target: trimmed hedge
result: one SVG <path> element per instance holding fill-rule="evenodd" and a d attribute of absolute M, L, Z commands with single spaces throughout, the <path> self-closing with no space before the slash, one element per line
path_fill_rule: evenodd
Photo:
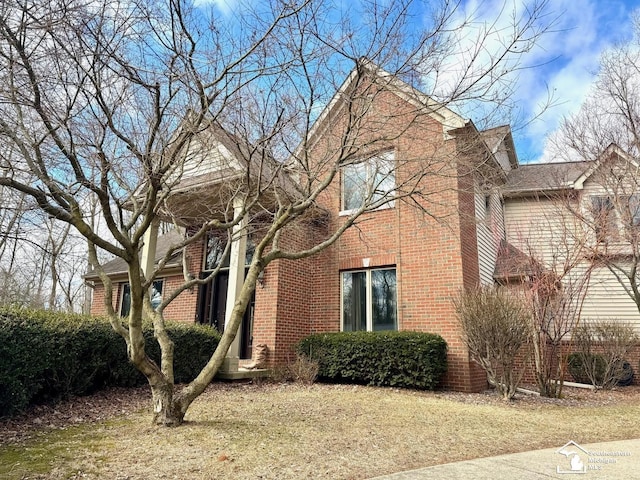
<path fill-rule="evenodd" d="M 121 386 L 126 387 L 144 384 L 146 378 L 128 362 L 125 342 L 114 332 L 106 319 L 44 311 L 20 309 L 0 309 L 0 417 L 10 415 L 25 409 L 28 405 L 67 398 L 72 395 L 85 395 L 108 386 Z M 176 383 L 189 381 L 194 378 L 207 361 L 219 343 L 219 334 L 211 328 L 174 322 L 167 322 L 167 329 L 175 344 L 174 359 Z M 147 351 L 151 358 L 159 362 L 160 356 L 159 347 L 153 336 L 151 324 L 144 327 Z"/>
<path fill-rule="evenodd" d="M 297 346 L 297 352 L 319 362 L 318 378 L 324 381 L 425 389 L 434 389 L 440 382 L 447 369 L 446 356 L 447 344 L 441 336 L 430 333 L 385 331 L 386 332 L 347 332 L 315 334 L 305 338 Z"/>

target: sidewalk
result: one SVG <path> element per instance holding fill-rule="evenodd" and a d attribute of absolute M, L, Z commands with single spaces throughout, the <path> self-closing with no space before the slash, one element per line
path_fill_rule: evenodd
<path fill-rule="evenodd" d="M 565 446 L 560 445 L 556 448 L 483 458 L 435 466 L 378 477 L 371 480 L 416 480 L 429 479 L 446 480 L 471 479 L 475 480 L 502 479 L 533 480 L 554 478 L 568 480 L 575 478 L 586 480 L 591 479 L 623 480 L 640 479 L 640 439 L 580 445 L 570 441 Z M 578 478 L 575 474 L 581 474 Z"/>

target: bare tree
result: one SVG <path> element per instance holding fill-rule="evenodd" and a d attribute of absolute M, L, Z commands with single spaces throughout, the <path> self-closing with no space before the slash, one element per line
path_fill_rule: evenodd
<path fill-rule="evenodd" d="M 77 288 L 83 284 L 82 273 L 84 269 L 76 265 L 79 255 L 86 261 L 86 246 L 81 253 L 78 248 L 86 245 L 76 236 L 70 235 L 70 225 L 60 223 L 33 209 L 23 196 L 11 196 L 8 190 L 3 196 L 0 211 L 0 266 L 3 278 L 0 296 L 0 302 L 4 304 L 23 305 L 73 311 L 77 309 L 83 292 Z"/>
<path fill-rule="evenodd" d="M 507 80 L 503 63 L 531 49 L 544 28 L 545 1 L 517 15 L 508 36 L 490 28 L 483 30 L 471 55 L 462 56 L 462 73 L 443 90 L 435 86 L 427 93 L 438 92 L 438 104 L 397 79 L 432 85 L 444 60 L 453 54 L 449 40 L 472 19 L 459 19 L 457 2 L 372 1 L 354 5 L 357 15 L 324 1 L 239 2 L 232 18 L 223 18 L 216 10 L 197 7 L 183 1 L 100 1 L 58 0 L 48 3 L 13 0 L 0 6 L 0 71 L 4 72 L 0 92 L 0 138 L 18 153 L 0 158 L 0 185 L 22 192 L 53 218 L 71 225 L 87 240 L 91 262 L 105 287 L 105 304 L 113 327 L 127 344 L 130 361 L 147 377 L 152 391 L 156 424 L 179 425 L 189 406 L 213 378 L 235 336 L 259 275 L 275 259 L 301 259 L 322 251 L 363 218 L 363 214 L 393 202 L 408 202 L 432 216 L 445 215 L 446 192 L 434 191 L 428 177 L 456 178 L 464 168 L 453 163 L 443 141 L 471 133 L 458 143 L 476 149 L 477 133 L 446 107 L 452 102 L 478 99 Z M 164 327 L 163 309 L 182 291 L 214 278 L 217 268 L 205 280 L 188 277 L 153 310 L 148 293 L 157 274 L 174 252 L 202 239 L 213 228 L 235 241 L 249 230 L 258 232 L 253 258 L 217 350 L 197 378 L 177 392 L 174 388 L 173 344 Z M 339 172 L 350 168 L 357 171 L 364 155 L 376 155 L 409 134 L 422 141 L 425 131 L 433 131 L 433 115 L 448 125 L 443 139 L 426 147 L 421 157 L 390 161 L 382 154 L 363 180 L 351 187 L 359 194 L 342 207 L 349 213 L 334 220 L 320 206 L 335 192 Z M 127 262 L 132 306 L 125 326 L 113 308 L 113 284 L 98 260 L 104 251 Z M 190 226 L 184 240 L 175 244 L 155 268 L 140 251 L 149 246 L 160 219 Z M 159 366 L 146 354 L 141 328 L 143 316 L 151 317 L 162 354 Z M 312 244 L 294 249 L 286 240 L 292 231 L 310 226 L 316 229 Z M 97 230 L 91 218 L 91 198 L 97 201 L 104 231 Z M 496 51 L 483 58 L 490 35 L 502 35 Z M 400 107 L 388 94 L 393 89 L 405 98 Z M 218 156 L 221 144 L 232 156 Z M 424 18 L 426 23 L 416 26 L 415 18 Z M 189 181 L 199 173 L 200 184 Z"/>
<path fill-rule="evenodd" d="M 548 397 L 561 398 L 566 368 L 566 358 L 565 343 L 571 339 L 571 335 L 579 324 L 582 308 L 588 289 L 592 267 L 585 259 L 582 252 L 563 259 L 562 263 L 554 265 L 545 265 L 531 257 L 527 295 L 532 311 L 532 328 L 531 328 L 535 377 L 540 394 Z M 572 252 L 581 252 L 577 249 Z"/>
<path fill-rule="evenodd" d="M 560 133 L 554 138 L 553 147 L 558 157 L 591 162 L 589 169 L 585 173 L 586 181 L 581 200 L 571 210 L 575 217 L 591 235 L 591 256 L 598 265 L 608 270 L 640 311 L 640 286 L 638 272 L 640 261 L 640 166 L 638 160 L 640 153 L 640 95 L 640 26 L 636 18 L 634 37 L 628 42 L 614 46 L 602 55 L 597 79 L 593 88 L 579 112 L 565 120 Z"/>
<path fill-rule="evenodd" d="M 556 397 L 561 396 L 566 365 L 566 347 L 579 323 L 595 265 L 591 253 L 590 233 L 573 213 L 581 201 L 576 191 L 567 188 L 564 165 L 552 165 L 553 169 L 545 168 L 546 173 L 557 177 L 543 179 L 548 191 L 538 191 L 528 197 L 510 200 L 512 213 L 507 218 L 507 236 L 511 247 L 502 253 L 506 263 L 505 268 L 511 272 L 507 279 L 527 300 L 531 313 L 531 339 L 535 380 L 541 396 Z M 530 170 L 531 175 L 540 175 L 540 171 Z M 526 217 L 513 212 L 527 212 Z"/>

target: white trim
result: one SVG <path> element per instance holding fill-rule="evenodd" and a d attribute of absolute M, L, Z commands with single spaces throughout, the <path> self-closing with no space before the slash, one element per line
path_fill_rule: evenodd
<path fill-rule="evenodd" d="M 375 182 L 378 173 L 383 173 L 383 178 L 380 184 L 382 184 L 388 180 L 393 176 L 393 188 L 383 194 L 380 198 L 390 197 L 388 202 L 373 209 L 365 209 L 365 211 L 374 211 L 395 207 L 396 174 L 397 168 L 396 157 L 396 153 L 394 149 L 386 149 L 368 156 L 364 156 L 358 160 L 342 166 L 340 170 L 339 183 L 340 181 L 340 209 L 339 216 L 343 216 L 350 215 L 356 212 L 359 208 L 349 209 L 343 209 L 345 198 L 345 169 L 359 165 L 364 165 L 365 169 L 365 181 L 367 190 L 371 189 Z M 371 203 L 375 203 L 376 191 L 371 192 Z M 386 164 L 392 167 L 387 171 L 378 167 Z M 370 178 L 372 171 L 371 164 L 376 161 L 376 167 L 373 171 L 374 175 Z"/>
<path fill-rule="evenodd" d="M 581 190 L 584 188 L 584 184 L 595 172 L 601 165 L 604 160 L 616 154 L 621 159 L 626 161 L 638 168 L 640 168 L 640 164 L 631 156 L 617 145 L 612 143 L 599 156 L 589 169 L 586 170 L 573 184 L 573 188 L 576 190 Z"/>
<path fill-rule="evenodd" d="M 395 199 L 389 202 L 374 209 L 369 210 L 365 209 L 364 213 L 368 213 L 380 211 L 395 208 Z M 349 210 L 342 210 L 338 212 L 338 216 L 349 216 L 357 212 L 357 209 L 351 209 Z"/>

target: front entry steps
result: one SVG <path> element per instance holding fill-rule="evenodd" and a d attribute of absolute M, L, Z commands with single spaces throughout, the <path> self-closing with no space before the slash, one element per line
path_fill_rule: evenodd
<path fill-rule="evenodd" d="M 270 370 L 263 368 L 246 368 L 243 366 L 247 366 L 253 363 L 251 359 L 239 360 L 236 358 L 227 358 L 218 372 L 215 377 L 216 379 L 227 380 L 240 380 L 260 378 L 264 378 L 268 376 Z"/>
<path fill-rule="evenodd" d="M 247 369 L 239 367 L 237 371 L 219 371 L 214 378 L 222 380 L 242 380 L 259 378 L 263 378 L 267 377 L 269 373 L 269 369 Z"/>

